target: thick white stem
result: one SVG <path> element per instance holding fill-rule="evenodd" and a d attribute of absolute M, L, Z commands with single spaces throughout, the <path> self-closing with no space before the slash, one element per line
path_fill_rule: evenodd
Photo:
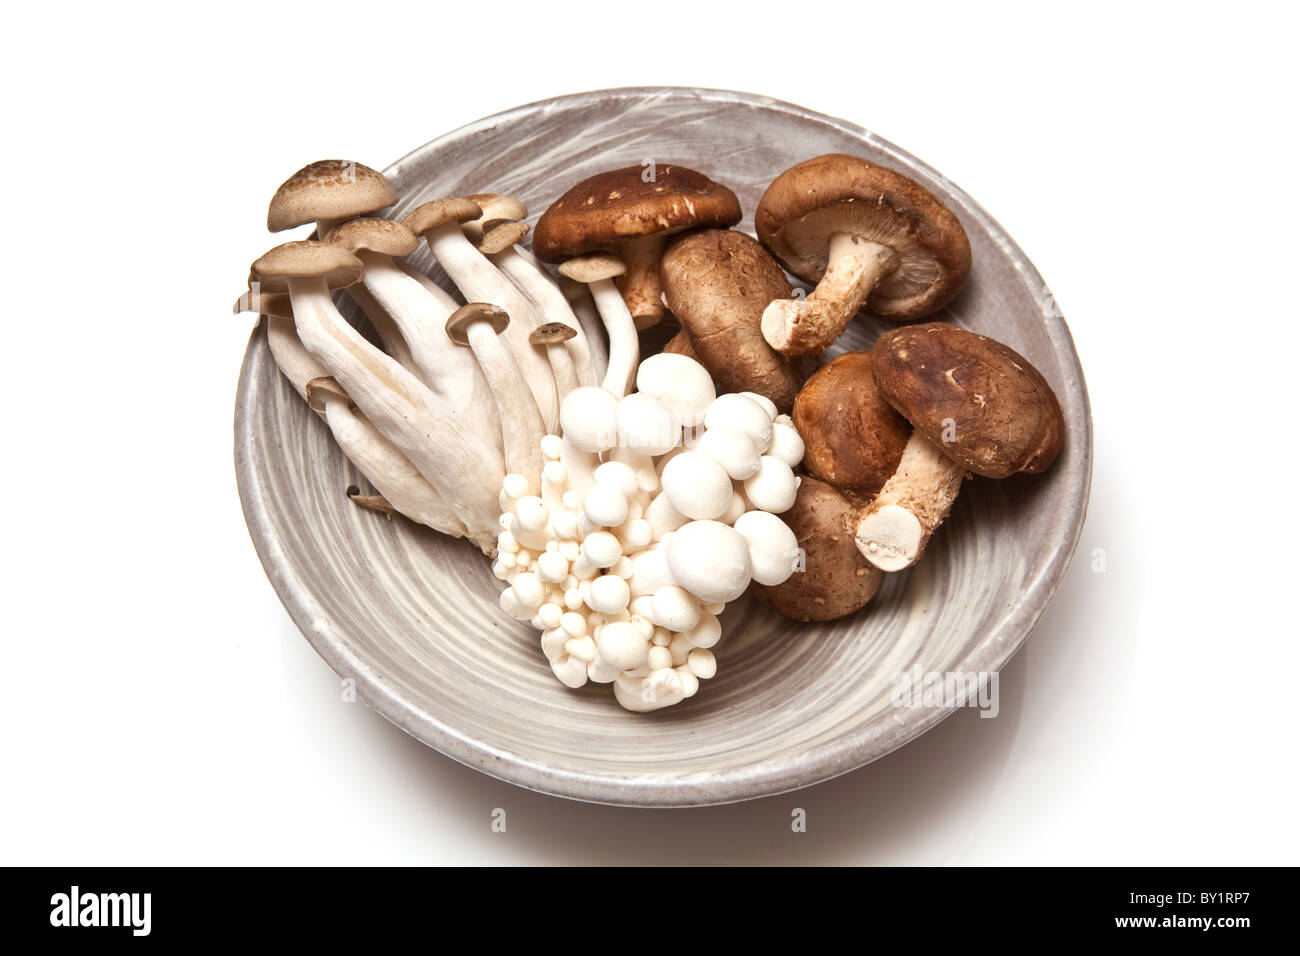
<path fill-rule="evenodd" d="M 375 298 L 364 286 L 358 283 L 348 288 L 345 292 L 357 305 L 377 332 L 384 351 L 404 367 L 419 374 L 410 350 L 397 325 Z"/>
<path fill-rule="evenodd" d="M 413 464 L 455 512 L 471 536 L 481 545 L 496 538 L 498 514 L 496 492 L 504 476 L 504 463 L 496 449 L 468 431 L 455 413 L 405 368 L 370 344 L 337 312 L 322 279 L 290 279 L 289 288 L 297 331 L 302 344 L 324 365 L 380 433 L 394 444 Z"/>
<path fill-rule="evenodd" d="M 596 385 L 602 381 L 608 366 L 608 343 L 601 317 L 589 292 L 585 292 L 581 297 L 569 303 L 587 342 L 591 360 L 591 381 L 582 383 L 586 385 Z"/>
<path fill-rule="evenodd" d="M 471 353 L 450 341 L 445 332 L 446 321 L 455 308 L 447 309 L 444 301 L 430 294 L 425 287 L 396 265 L 391 257 L 363 250 L 359 255 L 365 266 L 363 284 L 398 329 L 409 350 L 417 377 L 455 411 L 470 430 L 481 437 L 490 438 L 500 448 L 500 421 L 492 394 L 478 364 Z"/>
<path fill-rule="evenodd" d="M 526 297 L 484 256 L 468 241 L 457 223 L 447 223 L 424 233 L 434 256 L 468 302 L 486 302 L 500 307 L 510 315 L 510 323 L 503 334 L 540 411 L 548 431 L 558 432 L 559 404 L 555 381 L 544 352 L 529 343 L 529 336 L 541 323 L 536 310 Z"/>
<path fill-rule="evenodd" d="M 777 299 L 767 307 L 761 319 L 761 332 L 772 348 L 787 355 L 795 356 L 819 352 L 833 344 L 861 308 L 881 278 L 895 268 L 898 259 L 891 248 L 848 233 L 834 233 L 830 239 L 827 269 L 813 292 L 804 299 Z"/>
<path fill-rule="evenodd" d="M 860 514 L 855 534 L 858 549 L 873 565 L 883 571 L 894 572 L 910 567 L 920 559 L 931 536 L 947 516 L 959 492 L 966 473 L 964 468 L 945 455 L 940 447 L 915 430 L 908 441 L 897 469 L 871 504 Z"/>
<path fill-rule="evenodd" d="M 496 403 L 501 425 L 507 473 L 522 475 L 527 478 L 534 493 L 539 489 L 544 458 L 540 443 L 547 432 L 538 408 L 524 380 L 513 355 L 488 321 L 477 321 L 468 325 L 467 334 L 470 347 L 482 370 Z"/>
<path fill-rule="evenodd" d="M 586 333 L 564 295 L 554 280 L 516 246 L 512 246 L 492 258 L 508 279 L 517 286 L 536 307 L 546 322 L 560 322 L 574 329 L 578 334 L 564 346 L 571 358 L 581 385 L 595 385 L 597 380 L 592 365 L 591 351 Z"/>
<path fill-rule="evenodd" d="M 608 365 L 601 384 L 607 390 L 619 397 L 626 396 L 631 391 L 639 361 L 639 342 L 633 318 L 612 280 L 600 279 L 590 283 L 590 289 L 600 316 L 607 332 L 609 343 Z"/>

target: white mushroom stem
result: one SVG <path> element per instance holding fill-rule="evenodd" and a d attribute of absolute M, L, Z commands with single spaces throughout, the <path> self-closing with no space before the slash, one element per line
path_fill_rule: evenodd
<path fill-rule="evenodd" d="M 554 373 L 559 394 L 561 399 L 570 392 L 581 386 L 580 378 L 578 374 L 572 354 L 566 346 L 570 345 L 575 339 L 566 342 L 549 343 L 545 347 L 546 352 Z"/>
<path fill-rule="evenodd" d="M 588 290 L 584 289 L 582 295 L 569 301 L 570 307 L 583 333 L 589 349 L 591 361 L 590 373 L 592 377 L 591 381 L 583 384 L 599 384 L 605 376 L 608 364 L 608 348 L 605 330 L 600 315 Z"/>
<path fill-rule="evenodd" d="M 542 438 L 548 433 L 539 410 L 512 353 L 487 319 L 470 322 L 465 330 L 470 349 L 482 370 L 496 404 L 501 424 L 507 473 L 523 475 L 529 480 L 533 492 L 538 488 L 544 461 L 541 445 Z"/>
<path fill-rule="evenodd" d="M 506 277 L 519 288 L 541 313 L 547 322 L 560 322 L 574 329 L 578 334 L 563 346 L 570 356 L 580 385 L 596 384 L 597 380 L 592 365 L 591 349 L 585 331 L 564 295 L 551 277 L 537 265 L 535 259 L 530 262 L 515 245 L 490 258 Z M 567 390 L 563 383 L 558 383 L 561 389 L 560 399 Z M 552 355 L 553 368 L 556 363 Z"/>
<path fill-rule="evenodd" d="M 357 253 L 365 265 L 361 288 L 370 294 L 396 327 L 409 350 L 416 374 L 426 386 L 448 404 L 474 434 L 491 439 L 499 447 L 501 427 L 493 396 L 474 356 L 450 341 L 444 331 L 446 321 L 457 306 L 445 293 L 440 297 L 433 295 L 419 282 L 397 266 L 391 256 L 363 250 Z"/>
<path fill-rule="evenodd" d="M 397 448 L 380 434 L 369 421 L 347 402 L 332 401 L 336 396 L 326 395 L 327 402 L 318 412 L 329 426 L 340 449 L 393 508 L 410 519 L 452 536 L 467 536 L 465 526 L 432 486 Z M 329 372 L 302 346 L 291 318 L 267 315 L 267 339 L 273 358 L 284 376 L 301 396 L 316 408 L 321 402 L 310 403 L 309 383 L 327 377 Z"/>
<path fill-rule="evenodd" d="M 492 547 L 497 533 L 498 506 L 495 493 L 504 477 L 504 465 L 497 450 L 469 431 L 451 409 L 402 366 L 366 341 L 336 310 L 325 281 L 319 278 L 290 278 L 288 284 L 297 332 L 302 343 L 332 374 L 377 430 L 401 451 L 453 509 L 473 539 L 486 549 Z"/>
<path fill-rule="evenodd" d="M 601 462 L 597 454 L 577 448 L 572 442 L 565 438 L 562 446 L 560 460 L 564 466 L 567 486 L 583 495 L 594 483 L 594 472 Z"/>
<path fill-rule="evenodd" d="M 802 355 L 821 351 L 832 344 L 862 307 L 880 279 L 896 267 L 897 257 L 891 248 L 850 233 L 838 232 L 830 236 L 827 268 L 813 292 L 804 299 L 777 299 L 767 306 L 761 320 L 761 330 L 764 337 L 773 348 L 787 355 Z"/>
<path fill-rule="evenodd" d="M 404 367 L 419 375 L 418 369 L 409 347 L 396 323 L 375 298 L 363 285 L 357 283 L 346 290 L 349 297 L 355 302 L 377 333 L 384 351 Z"/>
<path fill-rule="evenodd" d="M 908 441 L 897 469 L 871 504 L 860 513 L 855 534 L 858 549 L 875 567 L 887 572 L 903 570 L 919 561 L 933 532 L 946 518 L 959 492 L 966 473 L 964 468 L 944 454 L 939 446 L 915 430 Z"/>
<path fill-rule="evenodd" d="M 608 336 L 609 346 L 607 369 L 601 383 L 605 389 L 620 397 L 627 395 L 631 391 L 639 360 L 639 342 L 633 317 L 613 281 L 609 279 L 599 279 L 590 283 L 589 287 Z"/>
<path fill-rule="evenodd" d="M 435 258 L 468 302 L 489 302 L 505 310 L 512 318 L 504 334 L 548 430 L 558 432 L 559 400 L 553 375 L 545 355 L 528 342 L 529 334 L 541 323 L 533 305 L 465 236 L 457 223 L 451 222 L 427 230 L 423 233 Z"/>
<path fill-rule="evenodd" d="M 662 318 L 664 310 L 660 272 L 660 263 L 667 237 L 664 232 L 628 240 L 619 245 L 618 253 L 628 271 L 616 282 L 638 329 L 648 328 L 658 323 Z"/>

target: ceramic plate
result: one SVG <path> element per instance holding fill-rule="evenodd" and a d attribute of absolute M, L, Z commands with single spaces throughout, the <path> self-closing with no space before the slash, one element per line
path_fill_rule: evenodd
<path fill-rule="evenodd" d="M 350 504 L 343 491 L 351 483 L 366 484 L 274 366 L 260 326 L 249 343 L 238 389 L 235 433 L 239 489 L 252 539 L 275 589 L 303 634 L 339 675 L 355 679 L 359 697 L 398 727 L 453 759 L 520 786 L 575 799 L 613 804 L 667 807 L 733 802 L 804 787 L 860 767 L 917 737 L 952 711 L 892 706 L 893 676 L 905 670 L 988 673 L 1002 668 L 1039 620 L 1062 578 L 1083 524 L 1091 473 L 1091 427 L 1086 390 L 1069 332 L 1043 280 L 1008 235 L 964 192 L 924 163 L 857 126 L 757 95 L 696 89 L 640 88 L 590 92 L 521 106 L 439 137 L 385 169 L 402 196 L 396 216 L 429 199 L 488 191 L 514 194 L 528 204 L 533 220 L 570 185 L 596 172 L 651 160 L 694 167 L 736 190 L 747 217 L 738 227 L 751 233 L 754 206 L 772 177 L 798 161 L 830 151 L 855 154 L 900 170 L 925 185 L 958 214 L 971 240 L 974 267 L 968 288 L 936 318 L 994 337 L 1022 353 L 1040 369 L 1061 399 L 1067 425 L 1065 448 L 1048 474 L 967 482 L 955 509 L 917 568 L 889 578 L 873 602 L 854 616 L 824 625 L 793 625 L 745 598 L 726 609 L 716 677 L 683 704 L 645 716 L 620 710 L 608 685 L 568 690 L 555 681 L 532 628 L 508 619 L 498 608 L 499 585 L 477 549 L 399 519 L 391 521 Z M 835 349 L 870 347 L 886 324 L 859 318 Z"/>

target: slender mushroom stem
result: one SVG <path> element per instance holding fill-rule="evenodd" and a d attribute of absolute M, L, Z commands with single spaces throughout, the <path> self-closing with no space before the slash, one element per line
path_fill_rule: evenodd
<path fill-rule="evenodd" d="M 583 385 L 596 385 L 603 379 L 608 365 L 608 348 L 603 323 L 588 289 L 585 285 L 560 275 L 559 286 L 584 336 L 590 355 L 590 380 Z"/>
<path fill-rule="evenodd" d="M 419 375 L 417 366 L 408 344 L 394 320 L 373 295 L 363 285 L 357 284 L 348 288 L 347 294 L 356 304 L 377 333 L 384 351 L 405 368 Z"/>
<path fill-rule="evenodd" d="M 591 350 L 584 332 L 567 299 L 549 274 L 543 270 L 532 256 L 525 257 L 518 244 L 528 230 L 527 224 L 519 222 L 486 223 L 479 248 L 529 300 L 548 321 L 569 326 L 574 332 L 565 347 L 570 354 L 581 384 L 595 384 L 596 378 L 592 365 Z"/>
<path fill-rule="evenodd" d="M 772 347 L 785 355 L 794 356 L 820 352 L 832 344 L 861 309 L 877 284 L 897 266 L 897 255 L 889 247 L 847 232 L 837 232 L 830 237 L 827 269 L 814 290 L 806 299 L 776 299 L 764 311 L 761 321 L 761 333 Z"/>
<path fill-rule="evenodd" d="M 895 572 L 911 566 L 919 560 L 933 532 L 946 518 L 960 490 L 966 469 L 943 453 L 939 446 L 917 431 L 913 431 L 904 449 L 899 465 L 875 499 L 858 515 L 855 537 L 858 548 L 867 560 L 882 571 Z"/>
<path fill-rule="evenodd" d="M 618 251 L 627 271 L 617 281 L 617 285 L 633 318 L 638 330 L 649 328 L 661 321 L 664 311 L 660 273 L 660 263 L 667 238 L 665 232 L 631 239 L 619 244 Z"/>
<path fill-rule="evenodd" d="M 508 313 L 494 305 L 486 303 L 470 303 L 455 312 L 446 322 L 446 335 L 456 344 L 469 347 L 481 368 L 497 405 L 501 425 L 507 473 L 525 476 L 534 491 L 538 488 L 544 461 L 541 444 L 547 430 L 535 401 L 511 352 L 500 338 L 510 322 Z"/>
<path fill-rule="evenodd" d="M 534 345 L 544 347 L 553 368 L 561 402 L 567 394 L 580 386 L 580 380 L 572 357 L 566 346 L 576 338 L 576 330 L 570 326 L 558 321 L 548 323 L 535 330 L 530 336 L 530 342 Z"/>
<path fill-rule="evenodd" d="M 606 329 L 609 342 L 608 365 L 601 384 L 607 390 L 621 398 L 631 391 L 639 361 L 639 343 L 636 326 L 632 315 L 613 281 L 614 276 L 623 274 L 625 267 L 619 258 L 606 254 L 594 253 L 567 261 L 560 268 L 561 274 L 587 284 L 595 302 L 596 308 Z"/>
<path fill-rule="evenodd" d="M 558 428 L 559 404 L 554 378 L 544 354 L 528 344 L 528 334 L 542 323 L 532 303 L 464 236 L 457 218 L 458 207 L 452 200 L 425 204 L 413 211 L 406 221 L 417 233 L 424 236 L 432 253 L 467 301 L 488 302 L 498 305 L 513 317 L 506 338 L 548 430 Z"/>
<path fill-rule="evenodd" d="M 496 450 L 468 431 L 449 406 L 432 394 L 414 375 L 366 341 L 336 310 L 323 276 L 287 276 L 287 284 L 298 334 L 304 346 L 328 368 L 374 426 L 410 460 L 444 500 L 451 504 L 469 533 L 481 546 L 495 538 L 498 512 L 495 489 L 504 477 L 504 466 Z"/>

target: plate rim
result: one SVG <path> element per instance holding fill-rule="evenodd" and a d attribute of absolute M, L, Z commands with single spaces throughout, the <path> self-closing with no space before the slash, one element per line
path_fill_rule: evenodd
<path fill-rule="evenodd" d="M 445 756 L 495 778 L 537 792 L 590 803 L 643 808 L 679 808 L 733 803 L 805 789 L 867 765 L 928 732 L 962 705 L 913 711 L 920 718 L 906 723 L 877 722 L 860 731 L 840 736 L 786 759 L 720 774 L 616 775 L 557 769 L 471 738 L 396 694 L 373 669 L 349 650 L 345 636 L 333 627 L 305 584 L 292 571 L 273 533 L 265 494 L 254 466 L 256 440 L 247 411 L 254 402 L 256 381 L 269 357 L 263 322 L 257 322 L 246 347 L 236 393 L 234 431 L 236 482 L 249 534 L 274 591 L 307 641 L 339 676 L 355 678 L 358 698 L 386 720 Z M 1082 434 L 1067 438 L 1083 460 L 1071 484 L 1069 532 L 1027 587 L 1024 599 L 961 665 L 981 673 L 1002 670 L 1033 632 L 1061 585 L 1086 523 L 1093 472 L 1093 422 L 1086 382 L 1072 336 L 1060 310 L 1046 308 L 1051 294 L 1039 271 L 1000 224 L 957 184 L 913 155 L 856 124 L 760 94 L 698 87 L 636 86 L 584 91 L 543 99 L 504 110 L 460 126 L 404 154 L 383 171 L 393 176 L 426 152 L 514 118 L 548 108 L 569 107 L 618 98 L 687 97 L 774 110 L 830 126 L 861 140 L 934 178 L 992 236 L 1039 301 L 1049 339 L 1073 381 L 1068 383 L 1081 403 Z"/>

